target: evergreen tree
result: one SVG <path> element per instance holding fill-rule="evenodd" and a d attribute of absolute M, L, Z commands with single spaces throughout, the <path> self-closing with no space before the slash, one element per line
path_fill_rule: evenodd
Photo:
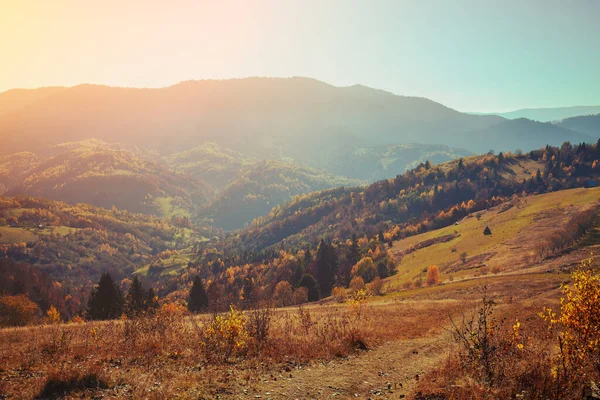
<path fill-rule="evenodd" d="M 300 280 L 305 271 L 305 269 L 303 265 L 299 263 L 298 264 L 293 272 L 293 274 L 291 278 L 291 283 L 293 287 L 297 287 Z"/>
<path fill-rule="evenodd" d="M 351 266 L 355 265 L 360 259 L 360 251 L 356 234 L 352 234 L 352 242 L 349 250 L 348 261 Z"/>
<path fill-rule="evenodd" d="M 97 287 L 94 288 L 88 301 L 87 313 L 87 317 L 92 320 L 101 320 L 114 319 L 120 317 L 123 311 L 123 297 L 121 291 L 107 272 L 102 274 Z"/>
<path fill-rule="evenodd" d="M 256 290 L 255 285 L 251 277 L 247 276 L 243 280 L 242 294 L 246 308 L 254 304 L 256 300 L 256 296 L 255 294 Z"/>
<path fill-rule="evenodd" d="M 309 248 L 307 248 L 304 253 L 303 263 L 305 269 L 309 267 L 309 266 L 312 261 L 312 254 Z"/>
<path fill-rule="evenodd" d="M 382 230 L 380 230 L 378 234 L 378 241 L 382 243 L 386 242 L 385 241 L 385 238 Z"/>
<path fill-rule="evenodd" d="M 338 267 L 337 258 L 333 246 L 327 243 L 322 239 L 317 248 L 315 259 L 316 264 L 315 268 L 317 276 L 316 278 L 320 286 L 321 294 L 324 296 L 329 296 L 333 286 Z"/>
<path fill-rule="evenodd" d="M 542 181 L 542 174 L 539 168 L 538 168 L 536 172 L 536 176 L 535 176 L 537 183 L 541 183 Z"/>
<path fill-rule="evenodd" d="M 139 314 L 148 310 L 148 306 L 149 306 L 147 294 L 143 288 L 142 284 L 137 276 L 135 276 L 129 289 L 126 298 L 126 311 L 128 316 L 131 317 Z"/>
<path fill-rule="evenodd" d="M 308 274 L 304 274 L 301 279 L 299 283 L 299 287 L 305 287 L 308 291 L 308 302 L 317 301 L 321 298 L 320 288 L 318 283 L 316 279 L 312 275 Z"/>
<path fill-rule="evenodd" d="M 209 302 L 207 294 L 200 276 L 196 276 L 193 282 L 190 292 L 188 302 L 188 309 L 193 312 L 199 312 L 205 310 L 208 306 Z"/>

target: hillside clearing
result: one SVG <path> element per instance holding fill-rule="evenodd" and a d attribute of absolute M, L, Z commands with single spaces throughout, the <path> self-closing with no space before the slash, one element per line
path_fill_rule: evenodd
<path fill-rule="evenodd" d="M 405 282 L 423 277 L 429 265 L 438 265 L 442 273 L 442 281 L 451 276 L 456 279 L 472 276 L 483 267 L 494 268 L 499 272 L 509 271 L 531 266 L 528 257 L 533 256 L 536 240 L 542 235 L 560 227 L 574 214 L 597 203 L 600 196 L 600 188 L 588 189 L 580 188 L 526 197 L 484 211 L 469 215 L 454 225 L 404 239 L 394 243 L 392 251 L 396 256 L 424 242 L 449 235 L 456 236 L 452 240 L 439 242 L 411 252 L 402 258 L 397 274 L 387 279 L 391 288 L 399 288 Z M 482 233 L 487 225 L 491 228 L 492 235 L 487 236 Z M 466 263 L 460 259 L 462 252 L 466 252 Z"/>

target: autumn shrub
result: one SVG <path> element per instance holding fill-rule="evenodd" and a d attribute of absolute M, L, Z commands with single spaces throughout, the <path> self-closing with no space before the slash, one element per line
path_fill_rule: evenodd
<path fill-rule="evenodd" d="M 335 301 L 339 303 L 343 303 L 347 300 L 347 296 L 346 289 L 343 287 L 338 286 L 333 288 L 332 292 L 332 296 L 335 300 Z"/>
<path fill-rule="evenodd" d="M 441 392 L 447 398 L 468 398 L 487 399 L 510 398 L 539 399 L 591 399 L 600 396 L 598 385 L 600 381 L 600 277 L 593 270 L 593 260 L 583 260 L 580 267 L 572 273 L 572 284 L 563 287 L 559 310 L 545 309 L 540 314 L 546 325 L 541 327 L 540 331 L 531 330 L 526 333 L 519 320 L 506 326 L 504 319 L 498 320 L 494 317 L 496 303 L 484 293 L 480 307 L 470 316 L 464 316 L 460 322 L 452 321 L 453 335 L 459 346 L 459 350 L 449 357 L 446 364 L 430 376 L 427 381 L 421 382 L 420 386 L 434 393 Z M 533 324 L 532 318 L 526 318 Z"/>
<path fill-rule="evenodd" d="M 362 277 L 358 276 L 352 279 L 349 285 L 350 288 L 352 292 L 356 292 L 360 290 L 364 290 L 366 286 L 364 281 Z"/>
<path fill-rule="evenodd" d="M 305 334 L 308 335 L 313 325 L 313 319 L 311 313 L 305 308 L 301 306 L 299 307 L 298 308 L 298 318 L 302 329 Z"/>
<path fill-rule="evenodd" d="M 243 313 L 230 306 L 230 311 L 224 315 L 214 315 L 213 320 L 206 324 L 200 332 L 200 344 L 208 361 L 220 363 L 229 361 L 233 357 L 242 355 L 246 352 L 250 339 L 248 328 L 248 323 Z"/>
<path fill-rule="evenodd" d="M 247 313 L 248 318 L 248 322 L 247 324 L 249 337 L 254 349 L 257 354 L 261 352 L 267 344 L 269 340 L 271 332 L 271 327 L 273 316 L 273 311 L 269 302 L 266 302 L 261 304 L 256 308 Z"/>
<path fill-rule="evenodd" d="M 369 285 L 369 291 L 371 294 L 376 296 L 383 295 L 385 291 L 384 286 L 385 284 L 382 278 L 375 278 Z"/>
<path fill-rule="evenodd" d="M 557 313 L 548 308 L 541 315 L 548 323 L 551 332 L 556 339 L 558 350 L 558 357 L 554 366 L 553 373 L 558 382 L 566 386 L 565 390 L 576 392 L 582 391 L 589 393 L 591 389 L 590 385 L 597 385 L 600 381 L 600 277 L 592 271 L 593 259 L 582 261 L 580 268 L 572 274 L 572 287 L 568 285 L 563 288 L 563 296 L 560 303 L 560 309 Z"/>
<path fill-rule="evenodd" d="M 304 287 L 299 287 L 293 291 L 293 303 L 296 305 L 300 305 L 308 302 L 308 289 Z"/>
<path fill-rule="evenodd" d="M 505 319 L 498 320 L 495 316 L 496 302 L 488 296 L 485 287 L 479 308 L 469 315 L 464 314 L 459 322 L 452 320 L 452 334 L 459 347 L 457 351 L 451 355 L 443 366 L 429 376 L 429 380 L 422 382 L 420 387 L 443 392 L 443 398 L 472 399 L 501 399 L 515 398 L 540 399 L 555 398 L 556 388 L 551 376 L 551 358 L 545 340 L 527 335 L 523 332 L 521 323 L 518 319 L 509 325 Z"/>
<path fill-rule="evenodd" d="M 161 352 L 167 345 L 179 343 L 178 337 L 186 332 L 186 318 L 188 314 L 186 305 L 181 303 L 173 302 L 165 302 L 155 312 L 140 312 L 129 318 L 122 319 L 122 328 L 123 340 L 129 347 L 142 349 L 146 352 Z"/>
<path fill-rule="evenodd" d="M 354 291 L 351 296 L 347 303 L 353 315 L 355 315 L 356 319 L 360 320 L 364 306 L 368 298 L 368 293 L 366 289 L 359 289 L 361 290 Z"/>

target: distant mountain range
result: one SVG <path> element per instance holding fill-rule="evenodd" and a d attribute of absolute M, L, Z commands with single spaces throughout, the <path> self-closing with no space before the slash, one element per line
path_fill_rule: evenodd
<path fill-rule="evenodd" d="M 508 124 L 501 116 L 465 114 L 424 98 L 398 96 L 391 93 L 362 86 L 336 87 L 310 78 L 246 78 L 217 81 L 192 81 L 161 89 L 141 89 L 86 85 L 74 87 L 11 91 L 0 94 L 0 131 L 4 139 L 2 153 L 44 148 L 50 145 L 94 137 L 105 141 L 133 145 L 165 155 L 190 149 L 208 142 L 215 142 L 223 147 L 262 159 L 287 158 L 315 167 L 323 159 L 349 150 L 376 145 L 392 145 L 406 143 L 436 144 L 462 148 L 472 152 L 485 152 L 492 147 L 497 151 L 524 149 L 569 141 L 578 142 L 591 139 L 587 134 L 566 129 L 558 130 L 552 125 L 536 125 L 532 131 L 526 131 L 532 124 L 527 122 Z"/>
<path fill-rule="evenodd" d="M 568 107 L 546 108 L 533 108 L 523 109 L 502 113 L 471 113 L 475 115 L 497 115 L 509 119 L 514 119 L 525 118 L 541 122 L 554 122 L 573 117 L 600 114 L 600 105 L 598 106 L 576 106 Z"/>

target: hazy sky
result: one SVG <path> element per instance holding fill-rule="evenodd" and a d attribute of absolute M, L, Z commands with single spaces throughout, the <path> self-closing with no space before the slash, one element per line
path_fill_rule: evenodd
<path fill-rule="evenodd" d="M 152 87 L 168 86 L 183 80 L 256 76 L 308 76 L 336 85 L 362 84 L 404 95 L 424 96 L 463 111 L 504 111 L 518 108 L 600 104 L 600 0 L 529 0 L 507 1 L 415 0 L 411 1 L 289 0 L 208 1 L 196 0 L 0 0 L 0 92 L 12 88 L 95 83 L 119 86 Z"/>

